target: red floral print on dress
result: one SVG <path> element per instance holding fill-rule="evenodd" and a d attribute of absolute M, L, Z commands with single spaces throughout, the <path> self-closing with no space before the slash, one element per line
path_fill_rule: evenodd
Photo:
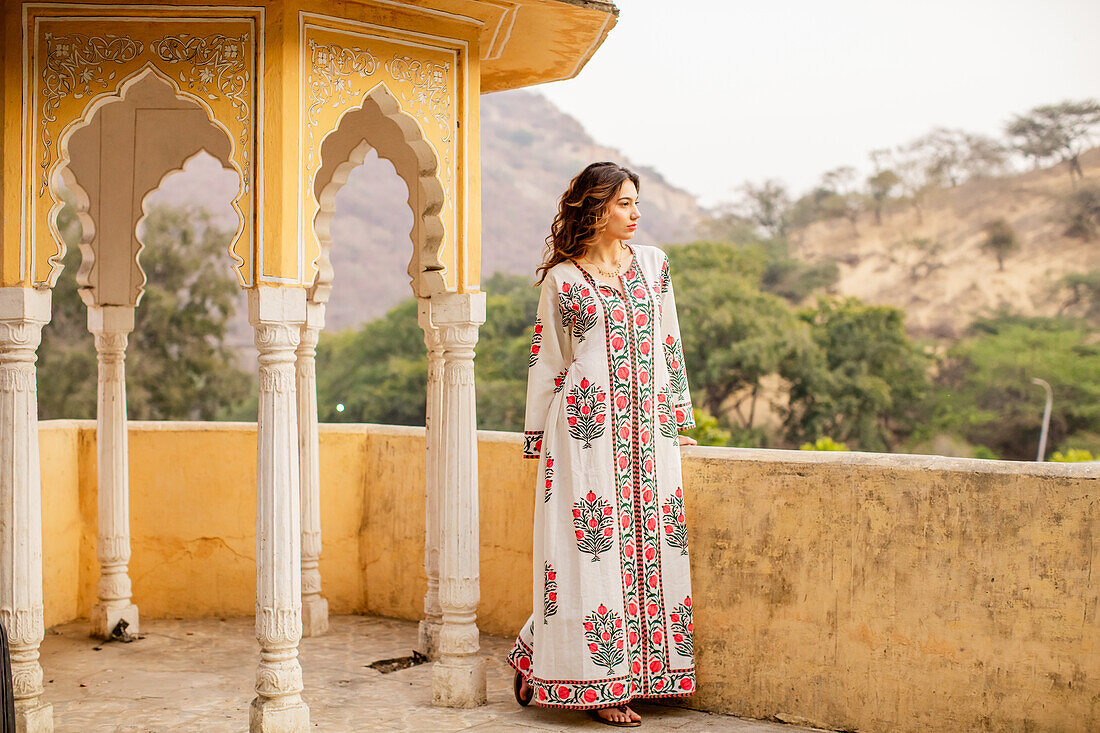
<path fill-rule="evenodd" d="M 569 432 L 572 437 L 584 443 L 583 448 L 591 448 L 591 442 L 603 435 L 606 418 L 606 392 L 584 377 L 578 386 L 574 386 L 566 398 L 566 413 Z"/>
<path fill-rule="evenodd" d="M 610 549 L 613 545 L 614 526 L 613 509 L 608 503 L 590 491 L 573 505 L 572 514 L 578 550 L 584 553 L 592 555 L 592 562 L 599 562 L 601 553 Z"/>
<path fill-rule="evenodd" d="M 544 601 L 543 618 L 544 624 L 548 624 L 549 617 L 555 615 L 558 609 L 557 602 L 557 591 L 556 572 L 550 563 L 545 563 L 544 570 Z"/>
<path fill-rule="evenodd" d="M 672 633 L 672 638 L 676 652 L 682 656 L 693 657 L 693 637 L 692 604 L 691 596 L 687 596 L 682 603 L 677 605 L 669 616 Z"/>
<path fill-rule="evenodd" d="M 682 555 L 688 555 L 688 543 L 682 488 L 677 487 L 673 496 L 662 507 L 662 517 L 666 542 L 673 548 L 680 549 Z"/>
<path fill-rule="evenodd" d="M 532 367 L 536 364 L 541 345 L 543 326 L 540 319 L 536 317 L 532 338 L 531 352 L 530 354 L 529 367 Z"/>
<path fill-rule="evenodd" d="M 583 625 L 590 658 L 595 664 L 605 667 L 608 675 L 613 674 L 616 666 L 625 660 L 623 623 L 618 614 L 601 604 L 595 611 L 586 616 Z"/>
<path fill-rule="evenodd" d="M 558 296 L 560 314 L 564 326 L 579 341 L 584 341 L 586 333 L 597 324 L 598 317 L 598 306 L 590 288 L 584 285 L 573 285 L 569 283 L 563 283 Z"/>
<path fill-rule="evenodd" d="M 554 464 L 554 460 L 551 454 L 547 451 L 547 457 L 545 465 L 545 472 L 544 477 L 545 483 L 544 502 L 548 502 L 551 497 L 553 484 Z"/>

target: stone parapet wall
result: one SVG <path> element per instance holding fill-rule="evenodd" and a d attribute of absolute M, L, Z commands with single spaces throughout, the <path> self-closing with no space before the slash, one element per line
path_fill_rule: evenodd
<path fill-rule="evenodd" d="M 983 730 L 1100 730 L 1100 627 L 1096 570 L 1100 565 L 1100 469 L 1095 466 L 982 461 L 916 456 L 704 448 L 684 449 L 685 488 L 692 556 L 699 691 L 690 706 L 757 717 L 807 721 L 829 728 L 868 731 Z M 254 606 L 255 426 L 247 423 L 130 423 L 131 519 L 133 596 L 144 617 L 252 615 Z M 368 613 L 418 620 L 423 606 L 424 440 L 423 429 L 365 425 L 321 425 L 322 587 L 334 613 Z M 93 422 L 52 421 L 41 423 L 47 625 L 86 615 L 96 598 L 95 433 Z M 482 431 L 479 435 L 482 599 L 478 614 L 481 630 L 505 635 L 516 632 L 530 610 L 530 540 L 538 466 L 521 458 L 522 436 Z"/>

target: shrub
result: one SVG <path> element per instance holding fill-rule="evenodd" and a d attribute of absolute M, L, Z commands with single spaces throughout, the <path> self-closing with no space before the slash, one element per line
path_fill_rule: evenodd
<path fill-rule="evenodd" d="M 834 441 L 831 437 L 826 436 L 817 439 L 814 443 L 805 443 L 800 446 L 800 450 L 813 451 L 847 451 L 848 447 L 846 443 Z"/>
<path fill-rule="evenodd" d="M 1065 453 L 1058 451 L 1053 453 L 1050 460 L 1054 462 L 1062 462 L 1067 463 L 1093 461 L 1094 459 L 1092 455 L 1088 450 L 1078 449 L 1067 449 Z"/>
<path fill-rule="evenodd" d="M 1078 189 L 1066 197 L 1060 221 L 1067 227 L 1064 231 L 1065 236 L 1077 238 L 1090 242 L 1097 234 L 1100 227 L 1100 186 L 1092 185 Z"/>

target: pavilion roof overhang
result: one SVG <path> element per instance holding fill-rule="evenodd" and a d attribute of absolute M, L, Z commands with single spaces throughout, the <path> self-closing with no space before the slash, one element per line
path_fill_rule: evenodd
<path fill-rule="evenodd" d="M 616 22 L 618 10 L 614 3 L 606 0 L 387 0 L 387 4 L 399 5 L 477 25 L 479 29 L 480 45 L 481 91 L 487 92 L 518 88 L 574 77 L 594 54 Z"/>

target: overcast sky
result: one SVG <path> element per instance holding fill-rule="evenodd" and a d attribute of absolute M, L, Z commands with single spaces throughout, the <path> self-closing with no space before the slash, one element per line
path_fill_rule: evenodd
<path fill-rule="evenodd" d="M 637 163 L 650 165 L 709 205 L 735 198 L 735 189 L 743 180 L 782 179 L 798 194 L 812 186 L 824 171 L 844 164 L 865 168 L 869 150 L 898 145 L 941 125 L 997 135 L 1011 115 L 1041 104 L 1100 96 L 1100 0 L 634 0 L 617 0 L 621 11 L 617 26 L 576 79 L 534 87 L 580 121 L 598 142 L 618 148 Z"/>

